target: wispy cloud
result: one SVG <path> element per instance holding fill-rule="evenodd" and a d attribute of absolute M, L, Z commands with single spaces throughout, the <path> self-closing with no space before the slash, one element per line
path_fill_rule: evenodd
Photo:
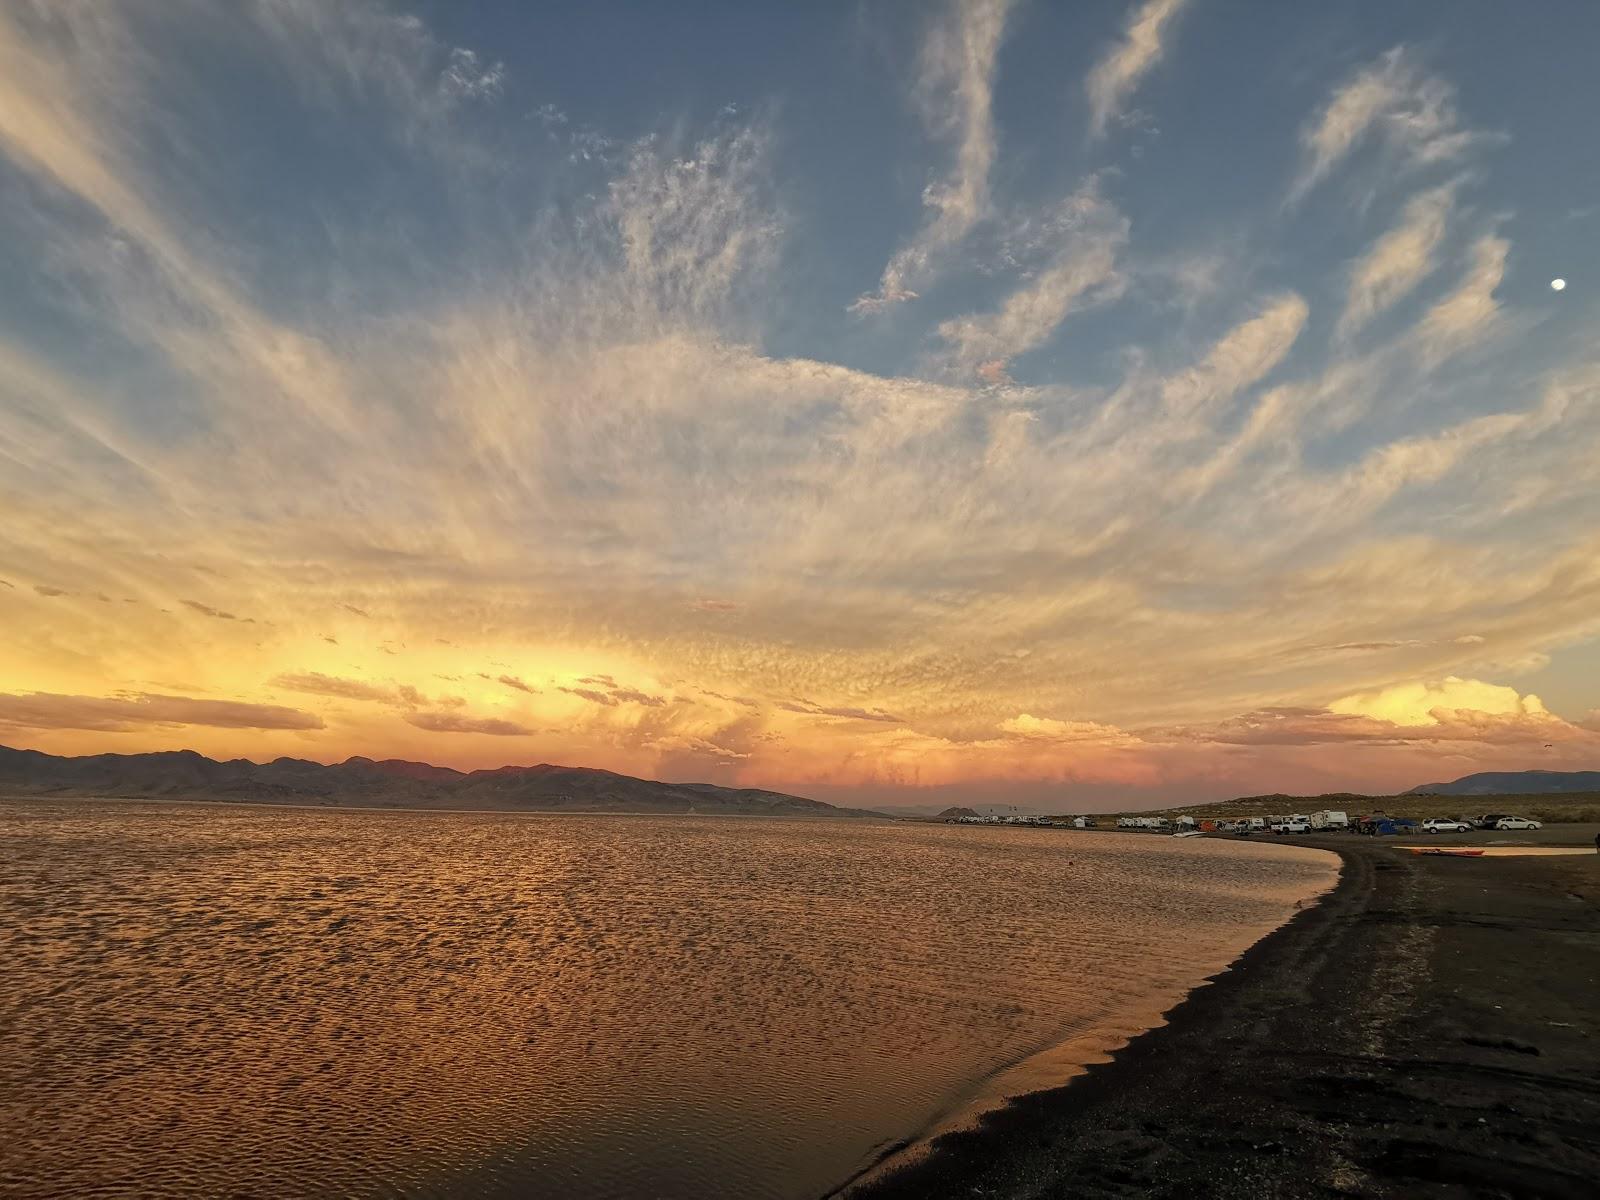
<path fill-rule="evenodd" d="M 1187 0 L 1145 0 L 1131 11 L 1123 36 L 1092 69 L 1085 83 L 1090 105 L 1090 135 L 1097 138 L 1103 136 L 1109 123 L 1118 116 L 1143 77 L 1159 62 L 1165 51 L 1162 37 Z"/>
<path fill-rule="evenodd" d="M 1442 78 L 1424 73 L 1404 47 L 1396 47 L 1354 74 L 1335 91 L 1327 103 L 1301 134 L 1303 164 L 1289 191 L 1290 203 L 1298 201 L 1368 140 L 1379 141 L 1395 169 L 1403 170 L 1458 160 L 1474 147 L 1495 140 L 1495 136 L 1462 126 L 1456 107 L 1454 88 Z"/>
<path fill-rule="evenodd" d="M 1115 727 L 1093 722 L 1065 721 L 1053 718 L 1041 718 L 1024 713 L 1001 722 L 998 727 L 1004 734 L 1030 740 L 1063 743 L 1127 743 L 1131 740 L 1125 732 Z"/>
<path fill-rule="evenodd" d="M 189 599 L 179 601 L 185 606 L 195 611 L 214 619 L 230 621 L 249 620 L 248 618 L 240 618 L 233 613 L 221 610 L 201 602 Z"/>
<path fill-rule="evenodd" d="M 410 684 L 383 683 L 333 676 L 314 671 L 282 673 L 269 680 L 269 687 L 336 698 L 366 701 L 409 709 L 413 709 L 429 704 L 430 700 Z M 446 702 L 441 698 L 438 703 Z"/>
<path fill-rule="evenodd" d="M 403 717 L 406 722 L 427 732 L 454 734 L 480 734 L 496 736 L 526 736 L 533 732 L 530 728 L 510 720 L 499 718 L 476 717 L 460 713 L 412 712 Z"/>
<path fill-rule="evenodd" d="M 751 757 L 749 752 L 720 745 L 710 739 L 686 735 L 665 735 L 649 739 L 648 745 L 654 750 L 669 755 L 681 755 L 730 762 L 745 760 Z"/>
<path fill-rule="evenodd" d="M 700 689 L 702 695 L 758 711 L 760 705 L 759 701 L 749 697 L 743 697 L 726 694 L 708 689 Z"/>
<path fill-rule="evenodd" d="M 660 707 L 666 704 L 665 698 L 640 691 L 635 689 L 619 688 L 611 692 L 611 697 L 615 702 L 637 704 L 649 707 Z"/>
<path fill-rule="evenodd" d="M 1301 296 L 1290 293 L 1271 297 L 1258 314 L 1240 323 L 1218 340 L 1199 363 L 1164 380 L 1160 390 L 1163 407 L 1176 424 L 1201 420 L 1203 428 L 1209 428 L 1218 407 L 1230 401 L 1245 389 L 1263 379 L 1285 359 L 1303 331 L 1310 309 Z"/>
<path fill-rule="evenodd" d="M 562 686 L 556 690 L 605 706 L 616 706 L 619 702 L 609 693 L 590 688 L 571 688 Z"/>
<path fill-rule="evenodd" d="M 440 77 L 439 86 L 442 95 L 451 100 L 480 101 L 492 98 L 499 94 L 504 83 L 505 69 L 503 62 L 488 64 L 481 63 L 476 51 L 461 47 L 451 48 L 448 63 Z"/>
<path fill-rule="evenodd" d="M 1128 239 L 1129 222 L 1100 195 L 1098 180 L 1092 180 L 1062 203 L 1058 220 L 1059 244 L 1045 266 L 1008 296 L 996 312 L 951 318 L 939 324 L 938 335 L 947 344 L 953 365 L 964 375 L 987 369 L 992 383 L 1013 357 L 1043 344 L 1077 306 L 1117 295 L 1122 283 L 1116 271 L 1116 256 Z"/>
<path fill-rule="evenodd" d="M 767 194 L 768 139 L 759 128 L 733 128 L 680 148 L 663 138 L 647 137 L 634 144 L 622 173 L 612 181 L 601 215 L 612 228 L 621 261 L 621 300 L 636 309 L 627 316 L 653 323 L 675 325 L 726 315 L 739 287 L 772 261 L 782 224 Z"/>
<path fill-rule="evenodd" d="M 577 682 L 593 684 L 589 687 L 559 687 L 555 690 L 569 694 L 602 706 L 615 708 L 620 705 L 638 705 L 655 708 L 663 707 L 667 702 L 665 698 L 632 688 L 618 686 L 608 675 L 597 678 L 584 679 Z"/>
<path fill-rule="evenodd" d="M 847 720 L 856 720 L 889 723 L 900 723 L 901 719 L 881 709 L 850 706 L 828 706 L 817 704 L 808 700 L 792 700 L 778 703 L 777 707 L 786 711 L 817 716 L 825 716 Z"/>
<path fill-rule="evenodd" d="M 1429 364 L 1435 364 L 1455 351 L 1485 337 L 1494 327 L 1500 315 L 1500 305 L 1495 294 L 1503 279 L 1510 245 L 1504 238 L 1492 235 L 1481 238 L 1473 245 L 1469 269 L 1454 291 L 1431 306 L 1419 324 L 1417 342 L 1421 354 Z"/>
<path fill-rule="evenodd" d="M 309 0 L 260 0 L 248 12 L 253 32 L 275 46 L 305 96 L 330 107 L 362 103 L 389 120 L 402 137 L 448 155 L 462 150 L 449 144 L 449 119 L 462 105 L 492 101 L 502 93 L 509 73 L 503 61 L 485 59 L 473 48 L 451 45 L 437 37 L 421 19 L 376 0 L 355 0 L 332 7 Z"/>
<path fill-rule="evenodd" d="M 1451 184 L 1421 192 L 1408 201 L 1398 225 L 1383 234 L 1353 266 L 1346 301 L 1338 326 L 1340 336 L 1349 337 L 1409 293 L 1438 267 L 1437 251 L 1445 236 L 1457 185 Z"/>
<path fill-rule="evenodd" d="M 928 213 L 923 226 L 886 263 L 876 292 L 862 295 L 850 307 L 860 314 L 880 311 L 916 297 L 942 261 L 990 211 L 989 175 L 998 151 L 993 116 L 993 91 L 996 62 L 1013 0 L 954 0 L 947 14 L 930 27 L 924 46 L 917 94 L 931 128 L 955 142 L 954 159 L 946 176 L 925 189 L 922 200 Z"/>
<path fill-rule="evenodd" d="M 269 681 L 271 686 L 288 690 L 340 698 L 386 702 L 392 698 L 393 693 L 388 687 L 359 680 L 328 676 L 318 672 L 281 673 Z"/>

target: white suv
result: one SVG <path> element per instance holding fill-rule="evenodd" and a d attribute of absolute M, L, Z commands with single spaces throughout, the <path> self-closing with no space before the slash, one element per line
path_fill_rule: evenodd
<path fill-rule="evenodd" d="M 1470 830 L 1470 826 L 1462 822 L 1447 818 L 1431 818 L 1424 821 L 1421 827 L 1423 832 L 1430 833 L 1446 833 L 1465 832 Z"/>
<path fill-rule="evenodd" d="M 1513 816 L 1500 818 L 1493 827 L 1498 830 L 1538 830 L 1542 828 L 1542 822 Z"/>

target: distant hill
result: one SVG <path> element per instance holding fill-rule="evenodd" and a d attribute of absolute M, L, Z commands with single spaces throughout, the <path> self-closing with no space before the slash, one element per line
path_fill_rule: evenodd
<path fill-rule="evenodd" d="M 1467 775 L 1450 782 L 1426 784 L 1409 790 L 1406 795 L 1478 796 L 1483 795 L 1536 795 L 1600 791 L 1600 771 L 1579 771 L 1565 772 L 1529 770 L 1517 772 L 1484 772 Z"/>
<path fill-rule="evenodd" d="M 640 779 L 603 770 L 545 764 L 465 772 L 423 763 L 354 757 L 335 765 L 285 757 L 261 765 L 246 759 L 216 761 L 192 751 L 64 757 L 0 746 L 0 794 L 87 797 L 128 797 L 365 806 L 591 812 L 692 813 L 807 816 L 881 816 L 868 810 L 841 808 L 814 800 L 760 789 L 737 789 L 702 783 L 673 784 Z"/>
<path fill-rule="evenodd" d="M 935 819 L 942 820 L 952 820 L 960 818 L 975 819 L 980 815 L 970 807 L 953 806 L 945 809 L 937 814 Z"/>
<path fill-rule="evenodd" d="M 1535 793 L 1511 791 L 1505 792 L 1440 793 L 1428 788 L 1397 795 L 1371 795 L 1351 793 L 1328 793 L 1317 795 L 1270 794 L 1149 809 L 1101 812 L 1097 816 L 1152 815 L 1230 818 L 1283 813 L 1312 813 L 1323 810 L 1343 810 L 1353 818 L 1363 813 L 1382 812 L 1422 819 L 1432 816 L 1462 816 L 1490 811 L 1515 813 L 1549 823 L 1600 822 L 1600 789 Z M 1494 777 L 1509 779 L 1515 785 L 1526 786 L 1522 776 L 1516 773 Z"/>

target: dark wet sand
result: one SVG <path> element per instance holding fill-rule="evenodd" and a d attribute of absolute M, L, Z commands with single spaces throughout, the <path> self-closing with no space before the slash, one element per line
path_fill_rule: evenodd
<path fill-rule="evenodd" d="M 850 1195 L 869 1198 L 1155 1196 L 1513 1196 L 1596 1197 L 1600 1187 L 1600 856 L 1460 859 L 1416 856 L 1349 835 L 1302 842 L 1340 851 L 1346 868 L 1330 896 L 1254 946 L 1233 968 L 1170 1012 L 1168 1025 L 1146 1034 L 1066 1087 L 1021 1098 L 972 1129 L 941 1138 L 923 1160 Z"/>

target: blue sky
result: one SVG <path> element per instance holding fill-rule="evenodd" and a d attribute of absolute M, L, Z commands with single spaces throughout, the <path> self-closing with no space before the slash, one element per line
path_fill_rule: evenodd
<path fill-rule="evenodd" d="M 1600 9 L 1556 2 L 1519 16 L 1501 4 L 1275 5 L 1207 0 L 1083 3 L 525 6 L 257 0 L 243 5 L 16 3 L 0 24 L 0 499 L 10 516 L 0 534 L 0 736 L 69 751 L 182 745 L 248 755 L 390 753 L 475 766 L 541 758 L 891 802 L 981 792 L 1037 802 L 1401 785 L 1492 766 L 1591 766 L 1600 741 L 1595 330 L 1600 164 L 1587 149 Z"/>

